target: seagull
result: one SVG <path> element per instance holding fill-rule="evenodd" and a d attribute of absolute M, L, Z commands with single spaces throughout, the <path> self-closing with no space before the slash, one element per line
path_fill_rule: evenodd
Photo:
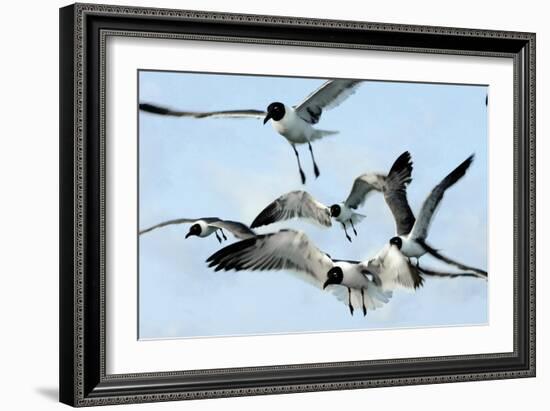
<path fill-rule="evenodd" d="M 283 229 L 277 232 L 255 236 L 232 244 L 223 248 L 210 256 L 206 261 L 210 267 L 214 267 L 215 271 L 228 270 L 242 271 L 287 270 L 292 272 L 302 279 L 319 288 L 326 289 L 347 305 L 352 316 L 359 307 L 365 316 L 369 310 L 380 308 L 390 301 L 394 289 L 401 288 L 414 290 L 422 285 L 423 279 L 420 274 L 432 276 L 452 278 L 464 276 L 478 276 L 473 273 L 446 273 L 415 266 L 401 253 L 395 245 L 388 245 L 372 259 L 364 262 L 332 259 L 329 255 L 319 250 L 303 232 L 289 229 Z"/>
<path fill-rule="evenodd" d="M 453 260 L 445 256 L 428 244 L 426 243 L 429 227 L 434 214 L 444 195 L 445 191 L 463 177 L 473 161 L 474 155 L 471 155 L 450 173 L 435 187 L 424 201 L 417 219 L 416 220 L 408 202 L 406 190 L 402 187 L 396 190 L 391 190 L 385 194 L 386 202 L 390 209 L 393 215 L 396 227 L 396 235 L 390 239 L 389 243 L 396 246 L 404 255 L 410 258 L 415 257 L 417 260 L 422 256 L 427 253 L 445 262 L 463 270 L 472 271 L 477 273 L 483 276 L 487 276 L 487 272 L 473 267 L 468 266 Z"/>
<path fill-rule="evenodd" d="M 305 218 L 323 226 L 329 227 L 332 225 L 331 218 L 340 223 L 348 240 L 352 241 L 347 231 L 348 223 L 357 237 L 357 231 L 355 227 L 365 216 L 354 211 L 365 202 L 366 198 L 372 191 L 382 192 L 391 208 L 391 197 L 400 192 L 411 182 L 412 164 L 410 153 L 405 151 L 395 161 L 387 175 L 376 173 L 365 173 L 355 179 L 351 191 L 346 200 L 341 203 L 327 206 L 316 200 L 312 195 L 305 191 L 293 191 L 281 196 L 267 206 L 253 221 L 251 229 L 296 217 Z"/>
<path fill-rule="evenodd" d="M 327 273 L 323 288 L 332 285 L 339 285 L 347 288 L 351 294 L 351 289 L 359 289 L 364 302 L 364 294 L 363 289 L 370 287 L 375 289 L 378 296 L 392 296 L 394 290 L 399 289 L 414 291 L 423 285 L 424 281 L 423 275 L 428 276 L 447 278 L 470 277 L 477 277 L 486 278 L 477 273 L 469 272 L 443 272 L 430 269 L 411 264 L 409 259 L 404 255 L 395 244 L 387 244 L 375 257 L 363 262 L 348 260 L 333 260 L 333 266 Z M 367 306 L 362 304 L 363 315 L 367 314 Z M 353 316 L 353 307 L 350 303 L 350 311 Z M 376 287 L 371 287 L 373 282 Z"/>
<path fill-rule="evenodd" d="M 162 227 L 170 225 L 190 223 L 192 224 L 185 238 L 188 238 L 192 236 L 203 237 L 201 238 L 207 237 L 214 233 L 217 239 L 220 243 L 227 238 L 223 230 L 230 231 L 237 239 L 245 239 L 253 237 L 257 234 L 247 226 L 240 222 L 224 220 L 214 217 L 208 217 L 196 219 L 182 218 L 165 221 L 142 230 L 138 233 L 141 235 Z M 222 238 L 217 234 L 220 233 Z"/>
<path fill-rule="evenodd" d="M 252 118 L 263 119 L 263 125 L 271 120 L 273 128 L 289 142 L 292 147 L 296 157 L 302 184 L 306 182 L 305 174 L 302 169 L 299 154 L 295 145 L 307 144 L 309 149 L 313 164 L 315 177 L 320 175 L 319 169 L 314 158 L 311 142 L 326 136 L 337 134 L 337 131 L 321 130 L 313 127 L 320 119 L 323 110 L 334 108 L 355 92 L 362 80 L 349 80 L 338 79 L 327 81 L 311 94 L 302 102 L 294 106 L 289 106 L 280 102 L 273 102 L 267 106 L 266 111 L 260 110 L 228 110 L 207 112 L 179 111 L 143 102 L 139 107 L 143 111 L 155 114 L 180 117 L 205 118 Z"/>
<path fill-rule="evenodd" d="M 304 280 L 320 289 L 326 289 L 331 283 L 327 283 L 327 275 L 335 266 L 329 255 L 319 250 L 303 232 L 286 229 L 276 232 L 257 236 L 237 242 L 223 248 L 212 255 L 206 261 L 210 267 L 215 267 L 215 271 L 226 270 L 224 271 L 234 270 L 238 271 L 289 270 Z M 381 307 L 390 300 L 392 293 L 387 291 L 383 291 L 366 275 L 359 274 L 350 279 L 345 288 L 333 286 L 328 289 L 338 299 L 347 304 L 352 316 L 355 309 L 361 308 L 365 316 L 368 310 L 373 310 Z M 345 262 L 340 262 L 341 266 Z"/>

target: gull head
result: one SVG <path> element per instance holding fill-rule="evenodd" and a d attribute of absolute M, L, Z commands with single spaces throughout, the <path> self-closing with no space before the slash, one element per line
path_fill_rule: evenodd
<path fill-rule="evenodd" d="M 279 102 L 272 102 L 267 108 L 267 114 L 265 118 L 264 119 L 263 124 L 266 124 L 267 121 L 271 119 L 274 121 L 278 121 L 282 119 L 284 116 L 286 111 L 285 108 L 284 104 Z"/>
<path fill-rule="evenodd" d="M 334 204 L 330 206 L 330 212 L 331 216 L 336 218 L 337 217 L 341 214 L 341 206 L 337 204 Z"/>
<path fill-rule="evenodd" d="M 402 239 L 400 237 L 396 236 L 394 237 L 392 237 L 389 242 L 390 245 L 394 245 L 400 250 L 401 250 L 403 243 Z"/>
<path fill-rule="evenodd" d="M 197 223 L 196 223 L 192 225 L 189 230 L 185 237 L 185 238 L 189 238 L 191 236 L 198 236 L 201 234 L 202 230 L 201 226 Z"/>
<path fill-rule="evenodd" d="M 332 268 L 327 272 L 327 279 L 323 286 L 324 290 L 327 286 L 332 284 L 337 285 L 342 283 L 344 275 L 341 267 L 336 266 Z"/>

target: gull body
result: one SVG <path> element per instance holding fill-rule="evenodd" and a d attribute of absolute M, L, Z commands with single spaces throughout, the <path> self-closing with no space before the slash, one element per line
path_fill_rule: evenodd
<path fill-rule="evenodd" d="M 402 241 L 400 249 L 402 253 L 408 257 L 418 258 L 422 256 L 427 252 L 425 248 L 419 243 L 407 235 L 405 236 L 400 236 Z"/>
<path fill-rule="evenodd" d="M 274 130 L 288 140 L 292 144 L 306 144 L 318 138 L 322 137 L 323 132 L 314 128 L 311 124 L 307 122 L 297 115 L 296 111 L 293 108 L 283 104 L 284 110 L 284 116 L 278 120 L 271 119 L 271 123 Z"/>

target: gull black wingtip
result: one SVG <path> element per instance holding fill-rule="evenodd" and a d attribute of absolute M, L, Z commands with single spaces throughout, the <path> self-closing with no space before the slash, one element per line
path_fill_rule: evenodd
<path fill-rule="evenodd" d="M 408 169 L 411 172 L 413 168 L 412 158 L 410 153 L 409 151 L 405 151 L 395 160 L 388 174 L 389 175 L 391 175 L 397 173 L 402 170 Z"/>
<path fill-rule="evenodd" d="M 230 265 L 232 269 L 236 267 L 236 262 L 234 258 L 237 254 L 243 251 L 252 246 L 256 243 L 257 239 L 263 236 L 256 236 L 239 241 L 222 248 L 207 258 L 205 262 L 209 263 L 208 267 L 212 267 L 216 266 L 215 271 L 219 271 L 223 269 L 227 271 Z"/>
<path fill-rule="evenodd" d="M 465 174 L 473 162 L 475 157 L 475 153 L 473 153 L 460 164 L 455 170 L 460 173 Z"/>
<path fill-rule="evenodd" d="M 276 203 L 271 203 L 258 214 L 250 226 L 252 228 L 257 228 L 263 226 L 268 225 L 275 222 L 275 212 L 277 208 Z"/>
<path fill-rule="evenodd" d="M 152 114 L 166 115 L 172 112 L 168 109 L 164 107 L 159 106 L 147 103 L 140 103 L 139 105 L 139 109 L 145 112 L 154 113 Z"/>

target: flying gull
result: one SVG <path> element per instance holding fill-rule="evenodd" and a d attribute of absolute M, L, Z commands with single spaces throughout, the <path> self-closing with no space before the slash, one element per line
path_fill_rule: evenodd
<path fill-rule="evenodd" d="M 394 217 L 396 228 L 396 235 L 390 239 L 390 244 L 394 245 L 406 256 L 410 258 L 414 257 L 418 259 L 427 252 L 436 258 L 461 269 L 475 272 L 483 276 L 487 276 L 487 272 L 483 270 L 465 265 L 449 258 L 443 255 L 433 247 L 426 243 L 429 227 L 435 212 L 439 205 L 444 195 L 445 191 L 463 177 L 473 161 L 474 155 L 471 155 L 443 179 L 431 192 L 425 200 L 416 220 L 408 202 L 406 190 L 402 187 L 397 190 L 391 190 L 385 194 L 386 201 Z"/>
<path fill-rule="evenodd" d="M 323 110 L 336 107 L 349 96 L 354 93 L 361 80 L 345 80 L 339 79 L 327 81 L 311 94 L 302 102 L 294 106 L 289 106 L 279 102 L 269 104 L 266 111 L 260 110 L 227 110 L 207 112 L 185 111 L 179 111 L 147 103 L 140 104 L 140 109 L 147 112 L 162 115 L 181 117 L 204 118 L 252 118 L 263 119 L 264 124 L 271 119 L 273 128 L 291 144 L 297 160 L 302 183 L 305 184 L 306 178 L 301 166 L 299 154 L 295 145 L 307 144 L 309 149 L 314 169 L 314 173 L 317 178 L 320 173 L 314 157 L 311 142 L 329 135 L 337 134 L 337 131 L 320 130 L 313 127 L 320 119 Z"/>
<path fill-rule="evenodd" d="M 327 206 L 318 201 L 306 191 L 293 191 L 279 197 L 260 212 L 251 225 L 254 228 L 297 217 L 308 219 L 320 225 L 328 227 L 332 226 L 331 217 L 340 223 L 344 230 L 347 239 L 351 242 L 351 238 L 348 234 L 346 224 L 350 225 L 355 235 L 357 235 L 356 226 L 365 216 L 354 211 L 364 203 L 366 198 L 371 192 L 376 191 L 383 193 L 390 208 L 392 207 L 392 197 L 401 195 L 405 190 L 406 185 L 411 182 L 412 164 L 409 152 L 404 152 L 395 161 L 387 175 L 376 173 L 366 173 L 356 178 L 347 199 L 341 203 Z"/>
<path fill-rule="evenodd" d="M 334 263 L 328 255 L 317 248 L 303 232 L 285 229 L 277 232 L 258 236 L 237 242 L 223 248 L 212 255 L 206 260 L 210 267 L 215 267 L 215 271 L 223 270 L 227 271 L 232 270 L 240 271 L 287 270 L 295 274 L 300 278 L 321 289 L 327 288 L 330 284 L 326 284 L 328 272 L 334 267 Z M 347 304 L 352 315 L 355 309 L 362 309 L 364 314 L 369 310 L 373 310 L 381 307 L 388 302 L 392 295 L 390 291 L 383 291 L 367 276 L 363 276 L 362 280 L 353 283 L 346 287 L 334 286 L 327 289 L 339 300 Z"/>
<path fill-rule="evenodd" d="M 234 243 L 219 250 L 206 260 L 210 267 L 214 267 L 215 271 L 225 270 L 248 271 L 262 271 L 266 270 L 289 271 L 318 288 L 326 289 L 347 305 L 352 316 L 356 309 L 361 309 L 365 316 L 368 310 L 380 308 L 392 298 L 393 290 L 398 288 L 415 289 L 422 285 L 423 279 L 421 275 L 425 275 L 452 278 L 463 276 L 477 276 L 472 273 L 447 273 L 414 266 L 409 261 L 394 245 L 388 245 L 372 259 L 364 262 L 340 260 L 334 260 L 327 254 L 318 249 L 303 232 L 286 229 L 277 232 L 261 235 Z"/>
<path fill-rule="evenodd" d="M 196 219 L 182 218 L 165 221 L 142 230 L 138 233 L 141 235 L 156 229 L 170 225 L 190 223 L 192 224 L 185 238 L 188 238 L 192 236 L 203 237 L 207 237 L 214 233 L 218 241 L 227 240 L 224 229 L 232 233 L 237 239 L 245 239 L 256 236 L 255 235 L 254 231 L 244 224 L 239 222 L 227 220 L 223 220 L 213 217 L 208 217 Z M 218 235 L 218 231 L 221 234 L 222 238 Z"/>
<path fill-rule="evenodd" d="M 378 291 L 390 296 L 396 288 L 413 291 L 422 286 L 424 282 L 424 276 L 447 278 L 470 277 L 476 277 L 487 278 L 473 272 L 443 272 L 411 264 L 410 260 L 393 244 L 386 244 L 379 253 L 372 258 L 364 262 L 347 260 L 333 260 L 333 266 L 327 273 L 324 288 L 330 285 L 339 285 L 347 288 L 349 293 L 351 289 L 362 289 L 374 283 Z M 362 305 L 363 314 L 366 315 L 368 306 Z M 350 304 L 350 310 L 353 315 L 353 308 Z"/>

